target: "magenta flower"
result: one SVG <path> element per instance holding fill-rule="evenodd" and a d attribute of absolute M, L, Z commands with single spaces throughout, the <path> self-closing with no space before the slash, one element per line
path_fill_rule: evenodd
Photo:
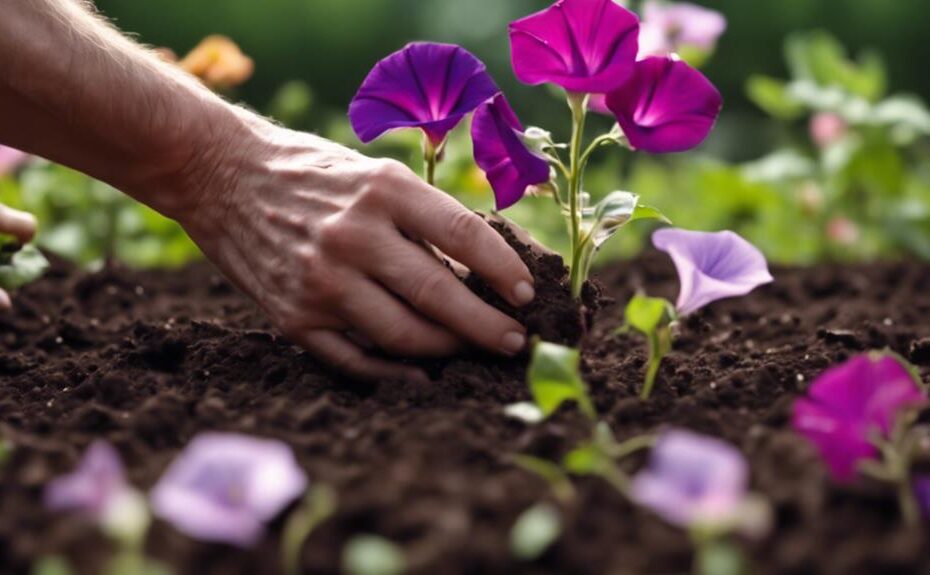
<path fill-rule="evenodd" d="M 28 159 L 29 155 L 16 149 L 0 145 L 0 177 L 1 177 L 13 171 Z"/>
<path fill-rule="evenodd" d="M 611 0 L 560 0 L 549 8 L 511 23 L 510 32 L 513 68 L 519 80 L 530 85 L 554 83 L 571 92 L 584 93 L 606 93 L 620 87 L 631 76 L 638 48 L 639 23 L 635 14 Z"/>
<path fill-rule="evenodd" d="M 671 58 L 650 57 L 637 63 L 631 80 L 621 88 L 606 94 L 606 105 L 614 115 L 632 147 L 653 153 L 668 153 L 685 151 L 702 143 L 710 132 L 722 107 L 722 97 L 710 81 L 699 72 L 681 61 Z"/>
<path fill-rule="evenodd" d="M 638 504 L 648 508 L 673 525 L 685 528 L 703 525 L 732 524 L 745 508 L 748 492 L 749 471 L 747 462 L 739 451 L 723 441 L 682 430 L 671 430 L 664 433 L 653 448 L 648 466 L 634 477 L 631 487 L 631 497 Z"/>
<path fill-rule="evenodd" d="M 160 479 L 150 495 L 153 512 L 176 527 L 180 531 L 198 540 L 222 542 L 244 547 L 254 544 L 263 534 L 265 525 L 306 489 L 307 477 L 298 465 L 289 446 L 279 441 L 260 439 L 233 433 L 202 433 L 193 439 Z"/>
<path fill-rule="evenodd" d="M 727 21 L 721 13 L 695 4 L 684 2 L 667 2 L 648 0 L 643 7 L 643 18 L 639 40 L 639 59 L 651 56 L 666 56 L 687 49 L 696 49 L 708 53 L 714 49 L 719 38 L 727 29 Z"/>
<path fill-rule="evenodd" d="M 485 173 L 494 191 L 497 210 L 503 210 L 520 200 L 529 186 L 547 182 L 550 178 L 550 170 L 547 160 L 528 149 L 521 139 L 523 128 L 503 95 L 499 94 L 480 107 L 475 113 L 472 123 L 472 136 L 474 148 L 474 157 L 477 164 Z"/>
<path fill-rule="evenodd" d="M 759 286 L 773 281 L 764 256 L 757 248 L 732 231 L 725 231 L 712 233 L 691 231 L 673 228 L 663 228 L 653 233 L 652 242 L 656 248 L 669 254 L 678 272 L 680 283 L 680 290 L 676 305 L 679 315 L 688 315 L 716 300 L 745 295 Z"/>
<path fill-rule="evenodd" d="M 125 473 L 118 452 L 108 443 L 99 439 L 89 446 L 75 471 L 69 474 L 56 478 L 47 485 L 44 496 L 45 504 L 49 509 L 57 511 L 78 511 L 86 514 L 95 520 L 101 520 L 107 512 L 109 506 L 120 497 L 123 492 L 130 488 L 126 480 Z"/>
<path fill-rule="evenodd" d="M 864 354 L 855 357 L 839 366 L 829 369 L 814 381 L 806 397 L 795 400 L 792 422 L 794 429 L 816 446 L 836 481 L 847 482 L 855 478 L 857 461 L 877 457 L 878 452 L 872 441 L 873 433 L 887 438 L 893 429 L 897 416 L 903 408 L 926 401 L 926 394 L 899 360 L 889 355 Z"/>
<path fill-rule="evenodd" d="M 435 145 L 441 143 L 449 132 L 468 114 L 500 91 L 480 60 L 460 46 L 432 43 L 412 43 L 377 63 L 364 81 L 349 107 L 349 118 L 354 130 L 362 142 L 368 143 L 390 130 L 401 128 L 421 128 Z"/>

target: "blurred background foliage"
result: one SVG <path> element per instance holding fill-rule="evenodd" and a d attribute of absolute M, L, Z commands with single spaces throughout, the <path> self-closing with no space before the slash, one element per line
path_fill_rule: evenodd
<path fill-rule="evenodd" d="M 796 263 L 913 255 L 930 259 L 930 117 L 922 103 L 930 94 L 930 76 L 921 67 L 929 50 L 926 38 L 927 0 L 697 0 L 727 16 L 729 27 L 704 71 L 723 93 L 726 105 L 715 133 L 703 147 L 687 155 L 659 157 L 609 149 L 599 153 L 585 183 L 594 199 L 619 188 L 635 192 L 681 227 L 706 230 L 731 228 L 745 235 L 776 261 Z M 311 130 L 369 153 L 397 157 L 420 170 L 419 138 L 413 133 L 392 134 L 371 146 L 361 147 L 344 118 L 348 102 L 374 62 L 413 39 L 460 43 L 484 60 L 525 123 L 541 126 L 564 139 L 570 122 L 564 103 L 544 89 L 518 85 L 510 68 L 506 23 L 550 4 L 549 0 L 131 0 L 95 0 L 100 10 L 142 41 L 184 55 L 209 34 L 231 37 L 255 63 L 252 79 L 227 94 L 295 129 Z M 56 166 L 34 161 L 12 178 L 0 178 L 0 201 L 35 211 L 43 222 L 42 246 L 90 265 L 111 256 L 142 266 L 183 264 L 197 252 L 177 226 L 130 202 L 108 187 Z M 439 172 L 439 184 L 470 206 L 489 210 L 494 202 L 483 175 L 473 165 L 466 126 L 454 132 Z M 550 200 L 530 197 L 505 213 L 555 248 L 565 248 L 564 224 Z M 600 259 L 637 253 L 649 228 L 637 222 L 608 243 Z M 597 118 L 591 131 L 610 129 L 607 118 Z"/>

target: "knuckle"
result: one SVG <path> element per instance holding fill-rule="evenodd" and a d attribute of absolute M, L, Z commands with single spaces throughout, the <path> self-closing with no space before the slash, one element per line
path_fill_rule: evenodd
<path fill-rule="evenodd" d="M 357 237 L 357 235 L 350 225 L 340 218 L 329 218 L 321 223 L 318 229 L 318 238 L 321 249 L 326 252 L 331 252 L 340 253 L 352 248 Z"/>
<path fill-rule="evenodd" d="M 449 237 L 452 243 L 462 246 L 473 245 L 482 232 L 483 220 L 475 213 L 463 208 L 455 211 L 449 219 L 447 229 Z"/>
<path fill-rule="evenodd" d="M 445 269 L 441 268 L 424 274 L 413 282 L 410 294 L 410 303 L 420 309 L 428 307 L 430 302 L 436 298 L 436 295 L 441 293 L 448 280 L 448 275 Z"/>
<path fill-rule="evenodd" d="M 373 170 L 374 179 L 387 182 L 395 182 L 401 180 L 407 175 L 408 171 L 407 167 L 400 162 L 392 159 L 385 159 L 378 161 Z"/>

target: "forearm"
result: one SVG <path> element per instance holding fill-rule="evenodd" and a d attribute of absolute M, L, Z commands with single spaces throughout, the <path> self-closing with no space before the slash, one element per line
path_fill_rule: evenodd
<path fill-rule="evenodd" d="M 76 168 L 111 184 L 169 216 L 176 217 L 195 203 L 197 174 L 191 173 L 212 164 L 204 157 L 225 152 L 219 149 L 234 142 L 236 129 L 247 131 L 248 114 L 221 100 L 193 79 L 118 33 L 76 0 L 0 0 L 0 105 L 0 141 Z"/>

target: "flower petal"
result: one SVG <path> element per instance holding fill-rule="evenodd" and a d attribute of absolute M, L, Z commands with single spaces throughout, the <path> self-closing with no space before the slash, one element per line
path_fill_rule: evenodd
<path fill-rule="evenodd" d="M 652 237 L 654 246 L 670 255 L 676 267 L 680 281 L 680 291 L 676 306 L 680 315 L 687 315 L 716 300 L 745 295 L 757 287 L 773 281 L 764 256 L 757 248 L 735 233 L 730 231 L 712 233 L 691 231 L 673 228 L 664 228 L 655 232 Z"/>
<path fill-rule="evenodd" d="M 702 74 L 685 63 L 671 58 L 651 57 L 637 63 L 631 80 L 619 89 L 608 93 L 606 100 L 607 107 L 612 111 L 632 146 L 651 153 L 668 153 L 685 151 L 702 143 L 710 132 L 722 107 L 722 97 L 715 87 Z"/>
<path fill-rule="evenodd" d="M 528 187 L 548 181 L 550 177 L 550 169 L 547 161 L 527 148 L 521 139 L 522 127 L 502 93 L 480 106 L 475 113 L 472 123 L 472 134 L 475 162 L 485 173 L 494 191 L 497 209 L 502 210 L 512 205 L 521 199 Z"/>
<path fill-rule="evenodd" d="M 518 79 L 527 84 L 555 83 L 571 92 L 588 93 L 606 93 L 619 87 L 630 77 L 638 48 L 638 20 L 635 14 L 611 0 L 560 0 L 549 8 L 514 22 L 510 26 L 510 33 L 513 67 Z"/>
<path fill-rule="evenodd" d="M 124 469 L 117 451 L 108 443 L 102 440 L 97 440 L 89 446 L 76 469 L 72 473 L 56 478 L 47 485 L 44 496 L 46 506 L 53 510 L 72 510 L 84 512 L 98 518 L 103 514 L 109 502 L 127 488 Z"/>
<path fill-rule="evenodd" d="M 364 81 L 349 107 L 349 118 L 355 132 L 363 142 L 368 143 L 388 131 L 399 128 L 422 128 L 436 144 L 469 113 L 500 91 L 480 60 L 460 46 L 434 43 L 413 43 L 378 62 Z"/>
<path fill-rule="evenodd" d="M 877 449 L 865 439 L 865 435 L 857 424 L 845 419 L 837 417 L 832 408 L 810 400 L 802 398 L 796 401 L 793 408 L 792 421 L 793 428 L 817 448 L 835 480 L 842 482 L 850 481 L 855 477 L 858 460 L 874 458 L 877 454 Z"/>
<path fill-rule="evenodd" d="M 640 58 L 655 55 L 668 55 L 685 47 L 692 47 L 704 50 L 710 50 L 714 48 L 719 38 L 727 28 L 726 18 L 719 12 L 695 4 L 684 2 L 669 2 L 650 0 L 643 6 L 643 31 L 640 35 Z"/>

